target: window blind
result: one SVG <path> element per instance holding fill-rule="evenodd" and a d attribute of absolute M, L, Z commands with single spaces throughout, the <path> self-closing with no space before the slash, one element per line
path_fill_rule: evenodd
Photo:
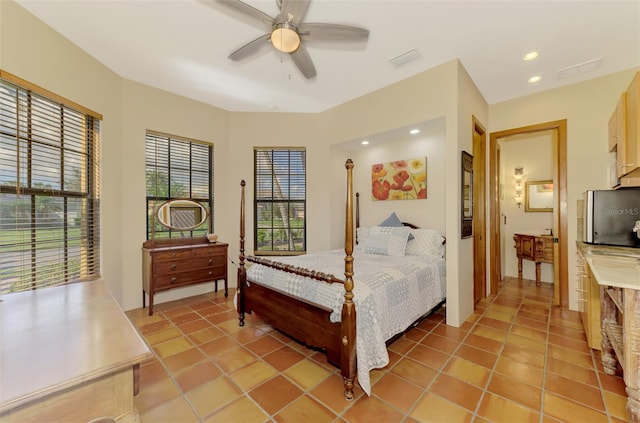
<path fill-rule="evenodd" d="M 49 93 L 32 85 L 26 87 L 7 79 L 5 72 L 0 79 L 0 294 L 57 285 L 69 282 L 91 280 L 100 277 L 100 170 L 100 149 L 99 142 L 100 120 L 92 114 L 69 107 L 58 96 L 54 101 L 39 92 Z"/>
<path fill-rule="evenodd" d="M 188 236 L 202 236 L 213 231 L 214 166 L 214 152 L 211 144 L 149 131 L 146 135 L 146 191 L 147 213 L 147 239 L 156 238 L 168 238 Z M 190 199 L 200 202 L 205 208 L 209 215 L 209 219 L 194 230 L 182 231 L 167 228 L 159 224 L 154 217 L 154 213 L 161 204 L 169 199 Z"/>
<path fill-rule="evenodd" d="M 306 251 L 306 150 L 302 148 L 254 148 L 255 184 L 254 242 L 256 254 L 298 254 Z"/>

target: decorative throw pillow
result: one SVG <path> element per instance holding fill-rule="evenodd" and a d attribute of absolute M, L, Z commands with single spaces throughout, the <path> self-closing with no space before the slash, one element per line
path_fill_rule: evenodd
<path fill-rule="evenodd" d="M 393 213 L 378 225 L 378 226 L 385 227 L 402 227 L 404 226 L 402 222 L 398 217 L 395 212 L 391 212 Z M 410 233 L 408 239 L 411 240 L 415 237 Z"/>
<path fill-rule="evenodd" d="M 389 227 L 378 226 L 370 228 L 368 235 L 363 244 L 363 251 L 370 254 L 376 254 L 394 256 L 404 256 L 407 244 L 410 228 L 406 227 Z"/>
<path fill-rule="evenodd" d="M 436 255 L 434 256 L 444 257 L 445 252 L 444 237 L 439 231 L 431 229 L 413 229 L 410 231 L 414 234 L 415 238 L 407 243 L 405 255 L 430 256 Z"/>

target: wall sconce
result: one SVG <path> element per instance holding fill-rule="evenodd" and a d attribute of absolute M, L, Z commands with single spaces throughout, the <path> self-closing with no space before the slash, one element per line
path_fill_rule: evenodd
<path fill-rule="evenodd" d="M 515 201 L 519 208 L 520 208 L 523 202 L 523 168 L 519 167 L 514 170 L 515 189 L 515 193 L 514 197 Z"/>

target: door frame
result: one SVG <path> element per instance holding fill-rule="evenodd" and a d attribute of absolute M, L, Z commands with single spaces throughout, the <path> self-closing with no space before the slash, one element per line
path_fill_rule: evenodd
<path fill-rule="evenodd" d="M 473 165 L 473 238 L 474 288 L 474 305 L 487 295 L 486 272 L 486 156 L 486 130 L 476 117 L 472 115 Z"/>
<path fill-rule="evenodd" d="M 555 273 L 557 277 L 554 284 L 560 289 L 555 289 L 554 298 L 554 305 L 560 305 L 564 308 L 568 308 L 568 231 L 567 200 L 568 196 L 567 187 L 567 120 L 560 120 L 494 132 L 490 134 L 489 196 L 490 236 L 490 291 L 492 295 L 497 294 L 501 283 L 500 277 L 501 273 L 500 265 L 501 249 L 499 236 L 500 232 L 500 205 L 498 157 L 498 139 L 514 135 L 554 130 L 557 142 L 554 142 L 553 155 L 553 175 L 554 187 L 557 187 L 554 209 L 554 226 L 556 230 L 557 244 L 557 259 Z"/>

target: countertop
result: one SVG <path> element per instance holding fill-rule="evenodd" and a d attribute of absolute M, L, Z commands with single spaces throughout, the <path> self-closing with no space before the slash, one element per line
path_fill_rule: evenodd
<path fill-rule="evenodd" d="M 578 248 L 584 256 L 589 266 L 599 285 L 603 285 L 624 288 L 640 290 L 640 249 L 627 247 L 617 247 L 596 245 L 577 242 Z"/>
<path fill-rule="evenodd" d="M 0 300 L 0 412 L 5 412 L 21 405 L 141 362 L 151 356 L 151 352 L 112 296 L 105 283 L 101 281 L 92 281 L 3 295 Z"/>

